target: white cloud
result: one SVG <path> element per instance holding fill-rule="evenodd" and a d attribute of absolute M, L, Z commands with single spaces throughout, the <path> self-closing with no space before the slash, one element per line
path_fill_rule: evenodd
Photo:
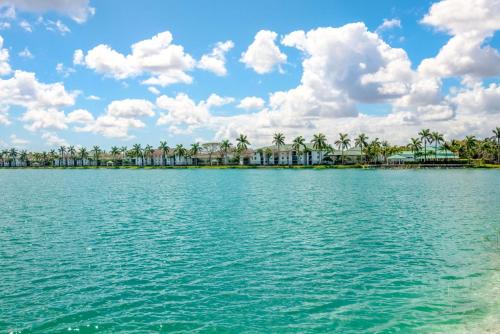
<path fill-rule="evenodd" d="M 112 116 L 121 117 L 127 117 L 150 116 L 154 116 L 154 105 L 150 101 L 139 99 L 126 99 L 120 100 L 113 101 L 108 105 L 107 109 L 107 113 Z"/>
<path fill-rule="evenodd" d="M 4 48 L 3 47 L 3 43 L 4 41 L 1 35 L 0 38 L 0 76 L 3 76 L 8 74 L 11 72 L 11 68 L 9 64 L 9 53 L 8 49 Z"/>
<path fill-rule="evenodd" d="M 27 130 L 32 131 L 36 131 L 40 129 L 56 129 L 61 130 L 67 128 L 66 121 L 66 117 L 63 111 L 60 111 L 54 108 L 48 108 L 46 109 L 30 109 L 24 113 L 21 117 L 21 121 L 30 123 L 24 126 Z"/>
<path fill-rule="evenodd" d="M 124 79 L 146 74 L 151 76 L 142 82 L 144 84 L 165 86 L 176 83 L 191 83 L 193 78 L 185 72 L 192 70 L 197 62 L 189 55 L 185 53 L 183 47 L 172 43 L 172 36 L 170 32 L 166 31 L 158 34 L 150 39 L 141 41 L 132 45 L 132 53 L 128 55 L 124 55 L 103 44 L 97 46 L 92 49 L 83 57 L 83 53 L 78 50 L 75 52 L 74 59 L 75 64 L 80 64 L 84 62 L 87 67 L 94 70 L 99 73 L 119 79 Z"/>
<path fill-rule="evenodd" d="M 84 59 L 84 54 L 83 50 L 79 49 L 78 49 L 74 51 L 73 60 L 73 64 L 76 65 L 83 65 L 85 64 Z"/>
<path fill-rule="evenodd" d="M 67 77 L 76 71 L 74 70 L 76 69 L 69 67 L 65 67 L 63 63 L 58 63 L 56 66 L 56 72 L 62 76 L 66 78 Z"/>
<path fill-rule="evenodd" d="M 227 75 L 227 70 L 225 66 L 226 60 L 225 54 L 234 47 L 234 43 L 229 40 L 224 42 L 218 42 L 212 50 L 210 54 L 206 54 L 202 56 L 197 66 L 202 69 L 212 72 L 219 76 L 223 76 Z"/>
<path fill-rule="evenodd" d="M 35 57 L 33 55 L 30 51 L 26 46 L 23 50 L 18 53 L 19 56 L 23 58 L 27 58 L 31 59 Z"/>
<path fill-rule="evenodd" d="M 151 93 L 155 95 L 159 95 L 160 93 L 160 92 L 156 87 L 152 86 L 148 87 L 148 89 Z"/>
<path fill-rule="evenodd" d="M 214 107 L 219 107 L 233 102 L 235 99 L 228 97 L 222 97 L 216 94 L 211 94 L 208 98 L 197 103 L 192 100 L 187 94 L 179 93 L 174 97 L 170 97 L 163 95 L 157 98 L 156 103 L 159 108 L 167 111 L 161 114 L 157 121 L 157 125 L 168 125 L 176 127 L 180 131 L 179 126 L 187 127 L 186 131 L 190 131 L 194 128 L 202 126 L 210 126 L 211 118 L 210 109 Z"/>
<path fill-rule="evenodd" d="M 50 147 L 68 146 L 69 144 L 66 140 L 60 137 L 56 134 L 53 132 L 44 132 L 41 137 L 45 142 L 46 145 Z"/>
<path fill-rule="evenodd" d="M 64 36 L 67 33 L 71 32 L 71 31 L 68 26 L 63 23 L 59 20 L 54 21 L 50 20 L 48 20 L 44 22 L 45 28 L 49 31 L 57 32 Z"/>
<path fill-rule="evenodd" d="M 398 19 L 383 19 L 383 23 L 377 27 L 376 32 L 379 33 L 383 32 L 383 31 L 395 28 L 401 28 L 401 21 Z"/>
<path fill-rule="evenodd" d="M 253 43 L 249 45 L 248 49 L 242 53 L 240 61 L 253 70 L 260 74 L 270 73 L 275 67 L 286 62 L 287 56 L 281 52 L 275 42 L 277 37 L 277 33 L 267 30 L 260 30 L 255 36 Z"/>
<path fill-rule="evenodd" d="M 23 147 L 30 143 L 29 142 L 28 140 L 17 137 L 15 134 L 12 134 L 10 137 L 10 141 L 13 146 L 18 147 Z"/>
<path fill-rule="evenodd" d="M 249 96 L 251 97 L 246 97 L 241 100 L 237 107 L 241 109 L 250 110 L 256 110 L 261 109 L 265 106 L 265 101 L 261 98 L 253 96 Z"/>
<path fill-rule="evenodd" d="M 425 59 L 419 67 L 419 71 L 428 76 L 447 77 L 458 76 L 483 77 L 500 75 L 500 55 L 497 50 L 488 45 L 487 41 L 495 31 L 500 29 L 500 0 L 445 0 L 432 5 L 429 11 L 420 22 L 452 35 L 451 39 L 442 47 L 436 57 Z"/>
<path fill-rule="evenodd" d="M 0 23 L 0 30 L 6 30 L 11 28 L 11 24 L 8 22 L 3 21 L 1 22 Z"/>
<path fill-rule="evenodd" d="M 99 101 L 100 99 L 100 97 L 95 95 L 90 95 L 85 98 L 88 100 Z"/>
<path fill-rule="evenodd" d="M 50 11 L 54 11 L 62 15 L 68 16 L 78 23 L 82 23 L 95 14 L 95 9 L 89 5 L 89 0 L 4 0 L 0 6 L 7 6 L 11 11 L 11 15 L 15 15 L 15 10 L 31 12 L 38 14 L 42 14 Z"/>
<path fill-rule="evenodd" d="M 32 26 L 31 25 L 28 21 L 24 20 L 23 20 L 19 22 L 19 26 L 24 30 L 31 33 L 33 30 Z"/>
<path fill-rule="evenodd" d="M 82 109 L 75 110 L 67 115 L 67 122 L 78 125 L 73 129 L 78 132 L 89 132 L 99 134 L 107 137 L 125 140 L 135 138 L 128 133 L 131 128 L 142 128 L 147 125 L 137 117 L 146 116 L 154 116 L 154 105 L 150 102 L 146 100 L 134 99 L 126 99 L 113 101 L 109 104 L 104 114 L 94 117 L 89 111 Z"/>

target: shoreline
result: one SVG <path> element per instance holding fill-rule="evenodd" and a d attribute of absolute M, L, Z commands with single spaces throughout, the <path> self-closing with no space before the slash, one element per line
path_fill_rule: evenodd
<path fill-rule="evenodd" d="M 500 169 L 500 164 L 465 165 L 457 164 L 409 164 L 405 165 L 321 165 L 307 166 L 295 165 L 291 166 L 287 165 L 281 165 L 277 166 L 271 165 L 225 165 L 203 166 L 132 166 L 66 166 L 24 166 L 12 167 L 2 166 L 0 169 L 10 170 L 11 169 L 15 170 L 26 169 L 42 169 L 55 170 L 64 169 L 73 170 L 96 169 L 311 169 L 315 170 L 322 169 L 393 169 L 397 170 L 410 169 Z"/>

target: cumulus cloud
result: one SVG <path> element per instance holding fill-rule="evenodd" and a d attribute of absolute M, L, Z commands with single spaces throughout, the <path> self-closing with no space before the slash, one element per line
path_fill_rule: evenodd
<path fill-rule="evenodd" d="M 40 14 L 53 11 L 69 17 L 79 23 L 84 23 L 87 19 L 95 14 L 95 9 L 89 5 L 89 0 L 4 0 L 0 7 L 5 6 L 10 7 L 11 15 L 15 15 L 15 10 L 24 11 Z"/>
<path fill-rule="evenodd" d="M 210 111 L 212 107 L 219 107 L 234 102 L 234 99 L 229 97 L 222 97 L 216 94 L 211 94 L 208 98 L 197 103 L 190 98 L 187 94 L 180 93 L 173 97 L 163 95 L 157 98 L 156 103 L 157 107 L 166 111 L 160 114 L 160 116 L 157 121 L 157 125 L 168 125 L 176 127 L 178 129 L 179 126 L 184 126 L 188 132 L 195 128 L 202 126 L 212 126 L 208 123 L 212 122 Z"/>
<path fill-rule="evenodd" d="M 398 19 L 384 19 L 381 25 L 378 26 L 376 30 L 377 33 L 380 33 L 386 30 L 389 30 L 395 28 L 401 28 L 401 21 Z"/>
<path fill-rule="evenodd" d="M 23 147 L 29 144 L 29 141 L 25 139 L 17 137 L 17 135 L 13 134 L 10 137 L 10 141 L 13 146 L 18 147 Z"/>
<path fill-rule="evenodd" d="M 8 74 L 11 73 L 11 68 L 9 64 L 9 53 L 8 49 L 4 48 L 3 47 L 4 40 L 3 39 L 1 35 L 0 37 L 0 76 L 3 76 Z"/>
<path fill-rule="evenodd" d="M 78 109 L 72 112 L 67 115 L 67 122 L 77 125 L 73 129 L 78 132 L 89 132 L 99 134 L 107 137 L 126 140 L 134 137 L 128 133 L 131 128 L 142 128 L 146 126 L 144 122 L 139 119 L 139 117 L 147 116 L 150 117 L 154 115 L 154 105 L 150 102 L 146 100 L 136 99 L 114 100 L 107 107 L 105 113 L 95 118 L 89 111 L 82 109 Z"/>
<path fill-rule="evenodd" d="M 281 52 L 275 42 L 278 33 L 267 30 L 260 30 L 255 36 L 253 43 L 249 45 L 246 51 L 242 53 L 240 61 L 245 64 L 248 68 L 252 68 L 256 72 L 260 74 L 270 73 L 275 67 L 286 62 L 287 56 Z"/>
<path fill-rule="evenodd" d="M 198 68 L 212 72 L 219 76 L 223 76 L 227 75 L 227 70 L 225 66 L 226 60 L 225 54 L 234 47 L 234 43 L 229 40 L 224 42 L 218 42 L 212 50 L 210 54 L 203 55 L 198 63 Z"/>
<path fill-rule="evenodd" d="M 246 97 L 241 100 L 237 107 L 241 109 L 250 110 L 258 110 L 263 108 L 265 104 L 265 101 L 261 98 L 253 96 L 248 96 L 250 97 Z"/>
<path fill-rule="evenodd" d="M 186 73 L 193 69 L 196 63 L 194 59 L 188 54 L 184 52 L 184 47 L 172 43 L 173 38 L 171 33 L 167 31 L 158 34 L 150 39 L 144 40 L 133 44 L 131 48 L 132 52 L 127 55 L 122 54 L 114 50 L 108 45 L 101 44 L 88 51 L 85 57 L 82 50 L 75 51 L 73 60 L 75 64 L 83 65 L 100 73 L 120 80 L 146 74 L 150 77 L 143 81 L 143 84 L 165 86 L 176 83 L 184 83 L 188 84 L 192 82 L 192 77 Z"/>
<path fill-rule="evenodd" d="M 149 90 L 152 94 L 156 95 L 159 95 L 160 93 L 160 92 L 156 87 L 152 86 L 150 86 L 149 88 L 148 86 L 148 92 Z"/>
<path fill-rule="evenodd" d="M 23 114 L 20 119 L 24 122 L 29 123 L 24 127 L 30 131 L 36 131 L 40 129 L 54 129 L 61 130 L 67 128 L 66 121 L 66 117 L 64 112 L 54 108 L 48 108 L 46 109 L 30 109 Z"/>
<path fill-rule="evenodd" d="M 494 32 L 500 29 L 500 0 L 445 0 L 432 5 L 429 11 L 420 22 L 433 27 L 438 30 L 443 31 L 452 35 L 451 39 L 441 48 L 437 56 L 424 60 L 419 67 L 419 71 L 430 76 L 446 77 L 459 76 L 481 77 L 496 76 L 500 74 L 500 54 L 486 42 L 488 38 L 492 37 Z"/>
<path fill-rule="evenodd" d="M 32 26 L 29 22 L 25 20 L 21 20 L 19 23 L 19 25 L 24 31 L 32 33 L 31 32 L 33 31 L 33 27 Z"/>
<path fill-rule="evenodd" d="M 35 57 L 33 55 L 30 51 L 26 46 L 23 50 L 18 53 L 18 57 L 19 56 L 23 58 L 31 59 Z"/>
<path fill-rule="evenodd" d="M 66 140 L 58 136 L 56 133 L 52 132 L 44 132 L 41 137 L 45 142 L 46 145 L 50 147 L 68 146 L 69 144 Z"/>

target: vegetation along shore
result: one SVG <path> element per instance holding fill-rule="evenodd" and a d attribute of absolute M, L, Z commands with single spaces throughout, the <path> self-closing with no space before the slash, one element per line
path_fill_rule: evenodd
<path fill-rule="evenodd" d="M 13 148 L 1 148 L 0 153 L 0 167 L 7 168 L 468 168 L 472 167 L 487 168 L 500 168 L 500 126 L 491 131 L 493 136 L 480 139 L 470 135 L 460 140 L 454 139 L 447 141 L 441 133 L 424 129 L 420 131 L 416 137 L 410 139 L 408 145 L 393 145 L 375 138 L 371 140 L 362 133 L 351 139 L 348 134 L 341 133 L 331 143 L 323 133 L 314 134 L 310 142 L 301 136 L 295 137 L 291 143 L 286 144 L 284 134 L 275 132 L 271 146 L 252 148 L 248 137 L 242 133 L 236 140 L 235 145 L 228 140 L 205 143 L 194 143 L 187 147 L 181 144 L 170 147 L 166 141 L 161 141 L 158 146 L 134 144 L 131 148 L 113 146 L 107 151 L 95 145 L 91 148 L 68 146 L 41 152 L 30 152 Z"/>

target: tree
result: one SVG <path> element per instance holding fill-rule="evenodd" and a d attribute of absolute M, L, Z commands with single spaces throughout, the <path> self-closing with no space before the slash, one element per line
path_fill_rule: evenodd
<path fill-rule="evenodd" d="M 55 159 L 56 159 L 58 155 L 56 150 L 52 149 L 49 152 L 48 156 L 51 162 L 51 166 L 54 167 L 55 167 Z M 45 167 L 45 160 L 43 162 Z"/>
<path fill-rule="evenodd" d="M 12 162 L 14 162 L 14 165 L 17 166 L 17 164 L 16 160 L 18 155 L 18 151 L 14 148 L 11 148 L 9 152 L 9 167 L 12 167 Z"/>
<path fill-rule="evenodd" d="M 227 139 L 226 139 L 222 141 L 220 145 L 221 152 L 223 152 L 224 162 L 224 164 L 228 165 L 227 156 L 228 158 L 228 153 L 232 146 L 232 143 Z"/>
<path fill-rule="evenodd" d="M 361 154 L 363 157 L 364 149 L 365 148 L 366 148 L 368 144 L 368 142 L 367 144 L 368 138 L 363 132 L 356 137 L 354 142 L 355 146 L 360 148 Z M 364 158 L 364 159 L 366 163 L 366 154 Z"/>
<path fill-rule="evenodd" d="M 161 151 L 162 155 L 162 165 L 165 166 L 166 166 L 166 158 L 168 154 L 169 148 L 166 141 L 160 141 L 160 144 L 158 148 Z"/>
<path fill-rule="evenodd" d="M 319 163 L 321 164 L 323 161 L 323 151 L 327 146 L 327 141 L 326 137 L 323 133 L 313 134 L 312 144 L 313 142 L 313 147 L 315 150 L 319 150 L 320 154 L 320 159 Z"/>
<path fill-rule="evenodd" d="M 500 163 L 500 127 L 497 127 L 491 131 L 494 133 L 494 140 L 496 140 L 497 161 L 497 164 Z"/>
<path fill-rule="evenodd" d="M 127 152 L 128 150 L 126 146 L 122 146 L 121 148 L 120 146 L 120 151 L 122 155 L 122 160 L 121 164 L 124 165 L 124 160 L 125 162 Z"/>
<path fill-rule="evenodd" d="M 464 145 L 468 160 L 469 165 L 470 163 L 473 151 L 477 144 L 477 140 L 476 140 L 475 136 L 466 136 L 464 140 Z"/>
<path fill-rule="evenodd" d="M 191 143 L 190 154 L 196 166 L 198 165 L 198 158 L 196 157 L 200 152 L 202 148 L 199 142 L 197 142 L 192 144 Z M 217 147 L 215 150 L 215 151 L 218 149 L 219 145 L 217 142 Z M 210 163 L 211 161 L 211 154 L 210 156 Z"/>
<path fill-rule="evenodd" d="M 248 140 L 247 136 L 243 134 L 239 134 L 241 135 L 236 139 L 237 143 L 237 149 L 238 153 L 240 156 L 240 164 L 243 164 L 243 162 L 241 159 L 241 154 L 247 150 L 250 143 Z"/>
<path fill-rule="evenodd" d="M 437 162 L 437 149 L 438 145 L 445 141 L 443 135 L 436 131 L 434 132 L 432 132 L 430 137 L 432 142 L 434 143 L 435 152 L 435 159 Z"/>
<path fill-rule="evenodd" d="M 22 150 L 20 153 L 20 154 L 19 158 L 23 166 L 28 166 L 29 164 L 29 156 L 27 151 L 26 150 Z"/>
<path fill-rule="evenodd" d="M 89 158 L 89 154 L 86 148 L 85 147 L 81 147 L 79 150 L 79 154 L 81 162 L 81 166 L 84 166 L 84 161 Z"/>
<path fill-rule="evenodd" d="M 340 149 L 341 149 L 342 159 L 342 164 L 344 164 L 344 150 L 349 148 L 350 146 L 350 139 L 348 138 L 348 134 L 345 134 L 339 133 L 339 138 L 335 143 L 336 146 Z"/>
<path fill-rule="evenodd" d="M 409 148 L 412 152 L 414 161 L 416 161 L 416 153 L 418 153 L 422 148 L 422 143 L 420 139 L 418 138 L 412 138 L 411 137 L 410 142 L 408 145 Z"/>
<path fill-rule="evenodd" d="M 110 153 L 112 157 L 113 161 L 114 166 L 116 163 L 116 158 L 119 154 L 120 153 L 120 149 L 116 146 L 112 146 L 111 149 Z"/>
<path fill-rule="evenodd" d="M 74 146 L 72 145 L 68 147 L 67 152 L 69 154 L 69 158 L 72 160 L 73 166 L 74 168 L 76 165 L 76 159 L 75 161 L 76 150 Z"/>
<path fill-rule="evenodd" d="M 212 142 L 210 143 L 205 143 L 200 146 L 197 142 L 196 144 L 198 145 L 198 151 L 202 148 L 209 156 L 209 164 L 212 165 L 212 158 L 213 154 L 217 152 L 220 148 L 220 143 L 216 142 Z"/>
<path fill-rule="evenodd" d="M 281 133 L 275 133 L 273 137 L 273 139 L 272 143 L 277 146 L 278 160 L 278 164 L 280 164 L 281 157 L 280 154 L 280 150 L 281 146 L 285 145 L 285 136 Z"/>
<path fill-rule="evenodd" d="M 96 161 L 96 166 L 100 166 L 100 155 L 102 151 L 98 145 L 94 145 L 92 149 L 93 156 Z"/>
<path fill-rule="evenodd" d="M 297 136 L 299 137 L 294 138 L 292 145 L 292 149 L 297 153 L 295 153 L 297 157 L 300 156 L 302 147 L 305 147 L 305 139 L 301 136 Z M 305 161 L 305 157 L 304 155 L 304 159 Z"/>
<path fill-rule="evenodd" d="M 145 158 L 148 157 L 149 157 L 150 163 L 150 165 L 154 165 L 153 160 L 154 148 L 150 145 L 149 144 L 145 146 L 144 150 L 144 154 Z"/>
<path fill-rule="evenodd" d="M 66 149 L 66 147 L 64 146 L 60 146 L 59 149 L 60 154 L 59 167 L 61 167 L 63 163 L 64 165 L 64 160 Z"/>
<path fill-rule="evenodd" d="M 177 144 L 174 150 L 174 166 L 175 164 L 175 156 L 177 155 L 179 158 L 180 161 L 180 158 L 185 156 L 186 152 L 186 150 L 182 144 Z"/>
<path fill-rule="evenodd" d="M 426 149 L 427 143 L 431 143 L 431 133 L 429 129 L 423 129 L 417 134 L 419 135 L 421 140 L 424 144 L 424 161 L 427 161 L 427 153 Z"/>
<path fill-rule="evenodd" d="M 142 148 L 140 144 L 134 144 L 132 148 L 132 156 L 136 158 L 136 165 L 138 159 L 141 158 L 141 166 L 144 166 L 144 161 Z"/>

